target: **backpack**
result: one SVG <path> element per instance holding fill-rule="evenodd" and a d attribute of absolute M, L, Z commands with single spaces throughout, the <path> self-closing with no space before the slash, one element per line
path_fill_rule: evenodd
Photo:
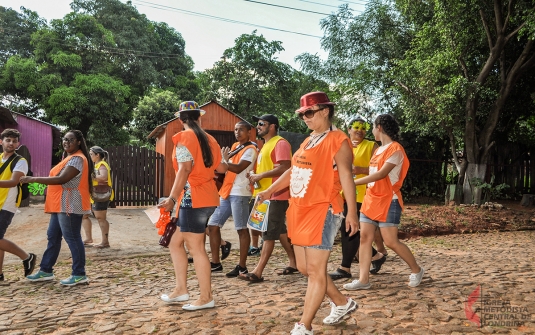
<path fill-rule="evenodd" d="M 29 185 L 30 184 L 26 183 L 24 184 L 20 184 L 18 185 L 19 191 L 20 194 L 21 192 L 21 201 L 26 199 L 28 198 L 30 194 L 29 189 Z M 21 158 L 24 159 L 21 155 L 14 153 L 16 156 L 11 163 L 10 168 L 11 172 L 13 172 L 14 168 L 18 162 Z M 27 176 L 33 176 L 33 172 L 30 169 L 29 163 L 28 165 L 28 171 L 26 175 Z"/>

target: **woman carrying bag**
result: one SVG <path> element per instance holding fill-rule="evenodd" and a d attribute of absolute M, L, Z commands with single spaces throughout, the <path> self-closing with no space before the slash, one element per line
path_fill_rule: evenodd
<path fill-rule="evenodd" d="M 91 197 L 92 207 L 92 211 L 100 226 L 102 237 L 100 244 L 93 244 L 92 233 L 92 225 L 88 215 L 84 215 L 82 224 L 86 239 L 83 241 L 86 247 L 91 246 L 98 248 L 109 248 L 109 223 L 107 220 L 107 210 L 110 202 L 114 197 L 111 178 L 111 170 L 108 161 L 108 152 L 97 146 L 92 146 L 89 151 L 91 159 L 94 164 L 94 172 L 92 175 L 93 192 Z"/>
<path fill-rule="evenodd" d="M 173 136 L 173 141 L 175 145 L 175 155 L 172 162 L 176 172 L 175 179 L 169 197 L 161 202 L 158 206 L 169 212 L 177 205 L 178 219 L 176 232 L 172 235 L 169 247 L 176 277 L 176 284 L 173 292 L 161 296 L 162 300 L 169 303 L 189 301 L 187 282 L 188 259 L 184 246 L 188 248 L 190 254 L 193 258 L 195 271 L 199 283 L 200 295 L 197 300 L 181 307 L 185 310 L 195 310 L 213 308 L 215 304 L 211 290 L 211 267 L 205 247 L 205 231 L 208 220 L 219 204 L 219 195 L 214 180 L 214 170 L 220 173 L 225 173 L 228 168 L 228 162 L 222 162 L 221 150 L 216 140 L 201 128 L 201 117 L 205 112 L 193 101 L 186 101 L 180 104 L 178 115 L 184 126 L 184 130 Z"/>

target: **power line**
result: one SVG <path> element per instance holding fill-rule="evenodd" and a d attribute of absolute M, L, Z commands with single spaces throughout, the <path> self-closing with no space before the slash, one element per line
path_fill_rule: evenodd
<path fill-rule="evenodd" d="M 299 1 L 309 3 L 325 6 L 333 8 L 338 8 L 338 6 L 330 5 L 317 2 L 305 0 L 297 0 Z"/>
<path fill-rule="evenodd" d="M 302 9 L 291 7 L 273 4 L 258 1 L 250 0 L 244 0 L 244 1 L 258 4 L 270 6 L 287 9 L 304 12 L 322 15 L 326 15 L 327 16 L 331 14 L 313 11 Z"/>
<path fill-rule="evenodd" d="M 369 3 L 367 2 L 358 2 L 352 1 L 342 0 L 338 0 L 338 1 L 346 3 L 356 4 L 361 5 L 366 5 Z"/>
<path fill-rule="evenodd" d="M 180 12 L 187 15 L 191 15 L 225 22 L 245 25 L 260 28 L 277 31 L 305 36 L 317 38 L 323 38 L 320 36 L 314 35 L 282 29 L 271 27 L 254 24 L 246 22 L 229 19 L 215 16 L 192 11 L 186 10 L 179 8 L 170 6 L 162 5 L 150 2 L 141 0 L 134 0 L 135 3 L 141 6 L 143 6 L 163 10 L 170 10 Z"/>

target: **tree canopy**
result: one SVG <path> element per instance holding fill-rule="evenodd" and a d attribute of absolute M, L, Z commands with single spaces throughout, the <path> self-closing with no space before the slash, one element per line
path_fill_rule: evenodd
<path fill-rule="evenodd" d="M 75 0 L 71 5 L 73 11 L 60 20 L 52 20 L 49 25 L 37 25 L 31 39 L 31 52 L 18 52 L 8 58 L 1 68 L 0 92 L 18 99 L 25 108 L 26 113 L 31 115 L 41 108 L 44 112 L 43 120 L 73 129 L 79 129 L 93 141 L 109 145 L 126 143 L 129 139 L 129 127 L 133 112 L 140 98 L 153 87 L 175 90 L 183 94 L 196 95 L 197 90 L 194 80 L 192 59 L 184 52 L 185 42 L 178 32 L 166 24 L 150 21 L 129 3 L 125 4 L 117 0 Z M 26 11 L 24 15 L 31 17 L 34 22 L 42 22 Z"/>

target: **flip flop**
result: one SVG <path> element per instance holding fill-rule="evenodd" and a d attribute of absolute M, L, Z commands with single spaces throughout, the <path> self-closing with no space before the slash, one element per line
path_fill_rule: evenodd
<path fill-rule="evenodd" d="M 84 246 L 87 247 L 92 247 L 94 246 L 93 242 L 83 242 Z"/>
<path fill-rule="evenodd" d="M 105 245 L 99 244 L 95 244 L 97 245 L 93 245 L 93 247 L 101 249 L 106 248 L 110 248 L 110 245 L 109 244 Z"/>
<path fill-rule="evenodd" d="M 299 273 L 298 269 L 288 266 L 282 272 L 276 273 L 279 275 L 290 275 Z"/>
<path fill-rule="evenodd" d="M 259 278 L 256 274 L 252 273 L 249 273 L 245 274 L 240 274 L 237 278 L 241 279 L 242 280 L 247 281 L 250 283 L 256 283 L 264 281 L 264 278 L 262 277 Z"/>

